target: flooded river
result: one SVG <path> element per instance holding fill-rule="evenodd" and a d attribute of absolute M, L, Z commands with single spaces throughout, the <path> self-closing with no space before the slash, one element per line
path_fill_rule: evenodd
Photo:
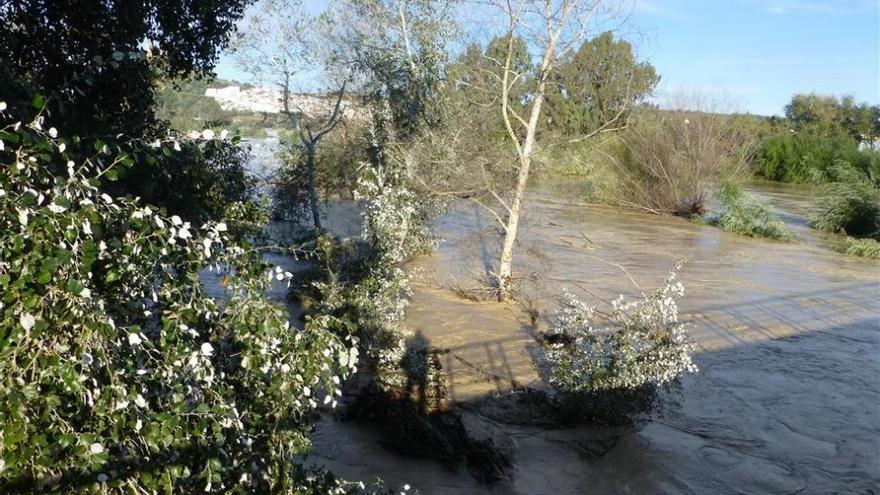
<path fill-rule="evenodd" d="M 583 204 L 558 192 L 539 191 L 529 198 L 514 261 L 526 307 L 538 312 L 534 324 L 521 303 L 472 302 L 456 296 L 450 287 L 476 287 L 497 258 L 501 239 L 488 213 L 464 202 L 436 222 L 435 231 L 443 240 L 435 254 L 416 259 L 407 266 L 414 278 L 414 293 L 406 324 L 411 331 L 420 333 L 432 348 L 441 349 L 451 398 L 461 408 L 467 428 L 504 444 L 512 454 L 514 467 L 510 479 L 490 486 L 478 483 L 465 469 L 389 453 L 380 446 L 381 433 L 364 424 L 322 419 L 314 436 L 315 449 L 309 460 L 352 480 L 379 477 L 396 487 L 408 482 L 423 494 L 737 493 L 876 493 L 880 484 L 880 263 L 842 256 L 828 249 L 828 241 L 809 229 L 805 219 L 814 198 L 800 190 L 760 185 L 754 187 L 801 237 L 801 243 L 787 244 L 744 238 L 684 220 Z M 686 260 L 680 278 L 688 290 L 680 308 L 700 349 L 695 359 L 701 372 L 684 378 L 679 388 L 664 396 L 662 412 L 642 429 L 609 440 L 597 451 L 603 433 L 592 426 L 552 429 L 500 421 L 472 405 L 502 400 L 517 385 L 543 386 L 532 359 L 537 347 L 535 333 L 548 326 L 563 286 L 595 303 L 638 292 L 621 267 L 643 288 L 653 288 L 677 260 Z"/>

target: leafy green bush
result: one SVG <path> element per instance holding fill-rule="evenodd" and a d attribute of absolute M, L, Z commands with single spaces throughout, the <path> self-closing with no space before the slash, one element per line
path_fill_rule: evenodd
<path fill-rule="evenodd" d="M 822 184 L 832 182 L 859 182 L 864 181 L 880 184 L 880 153 L 873 150 L 860 150 L 855 140 L 845 135 L 830 137 L 819 136 L 808 133 L 796 133 L 786 132 L 764 139 L 755 157 L 755 170 L 758 175 L 770 180 L 788 182 Z"/>
<path fill-rule="evenodd" d="M 608 413 L 625 416 L 643 412 L 654 404 L 653 398 L 661 386 L 676 380 L 683 374 L 698 371 L 691 357 L 695 347 L 687 337 L 684 324 L 678 320 L 677 299 L 684 295 L 683 285 L 676 281 L 679 264 L 668 276 L 661 287 L 637 301 L 625 302 L 622 296 L 611 303 L 611 313 L 604 316 L 608 325 L 596 326 L 598 312 L 566 291 L 547 340 L 552 342 L 546 352 L 551 371 L 550 384 L 565 393 L 578 395 L 580 401 L 595 402 L 588 409 L 603 419 L 615 421 L 622 418 L 608 417 Z"/>
<path fill-rule="evenodd" d="M 783 221 L 755 196 L 745 192 L 738 186 L 725 180 L 718 188 L 717 195 L 722 210 L 720 214 L 708 218 L 708 222 L 726 231 L 749 237 L 760 237 L 783 241 L 792 241 L 797 238 L 785 225 Z"/>
<path fill-rule="evenodd" d="M 821 211 L 812 218 L 813 224 L 819 230 L 830 232 L 843 233 L 856 238 L 872 238 L 880 241 L 880 190 L 867 184 L 854 183 L 833 185 L 830 189 L 830 194 L 821 201 Z"/>
<path fill-rule="evenodd" d="M 329 316 L 314 317 L 301 331 L 290 327 L 288 314 L 264 296 L 270 281 L 290 276 L 261 262 L 259 252 L 233 237 L 226 222 L 208 222 L 199 227 L 134 200 L 101 193 L 102 181 L 129 162 L 130 155 L 160 149 L 136 142 L 107 142 L 90 154 L 79 139 L 63 139 L 39 117 L 28 125 L 2 114 L 0 132 L 0 429 L 0 491 L 47 491 L 69 493 L 168 493 L 225 492 L 322 493 L 343 483 L 320 476 L 308 481 L 293 459 L 309 449 L 310 416 L 319 402 L 334 404 L 341 383 L 356 364 L 355 344 L 345 323 Z M 199 274 L 208 265 L 223 272 L 229 299 L 222 304 L 204 293 Z M 180 148 L 211 146 L 200 139 Z M 231 218 L 228 224 L 247 225 L 249 219 Z"/>
<path fill-rule="evenodd" d="M 113 196 L 126 195 L 137 197 L 146 203 L 163 208 L 194 222 L 200 222 L 221 218 L 228 204 L 245 201 L 251 198 L 255 185 L 255 179 L 246 172 L 245 166 L 250 157 L 248 148 L 240 145 L 237 135 L 226 139 L 228 132 L 205 129 L 201 131 L 192 131 L 187 137 L 174 131 L 166 131 L 166 143 L 154 139 L 150 146 L 130 150 L 129 156 L 133 162 L 132 166 L 121 169 L 118 174 L 112 174 L 102 186 L 103 191 Z"/>
<path fill-rule="evenodd" d="M 880 259 L 880 242 L 873 239 L 859 239 L 847 237 L 843 243 L 835 245 L 834 249 L 845 254 L 850 256 L 863 257 L 873 259 Z"/>

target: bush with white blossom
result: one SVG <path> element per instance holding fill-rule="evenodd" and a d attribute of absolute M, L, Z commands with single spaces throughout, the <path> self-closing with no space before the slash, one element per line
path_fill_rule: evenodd
<path fill-rule="evenodd" d="M 684 288 L 677 279 L 678 264 L 658 289 L 635 301 L 626 302 L 622 295 L 612 302 L 610 313 L 600 318 L 599 311 L 585 304 L 569 292 L 565 292 L 551 331 L 555 342 L 548 345 L 546 356 L 551 368 L 551 384 L 565 393 L 588 394 L 654 388 L 674 381 L 684 374 L 698 371 L 691 358 L 695 346 L 687 336 L 685 325 L 678 318 L 677 300 L 684 295 Z"/>
<path fill-rule="evenodd" d="M 367 167 L 358 182 L 355 196 L 363 205 L 363 231 L 361 236 L 392 263 L 401 262 L 415 255 L 433 250 L 436 246 L 436 241 L 429 229 L 430 206 L 411 189 L 407 186 L 405 171 L 391 164 Z"/>
<path fill-rule="evenodd" d="M 429 214 L 425 204 L 407 185 L 404 173 L 390 165 L 366 166 L 355 195 L 362 205 L 363 226 L 360 238 L 336 243 L 327 239 L 319 240 L 323 257 L 321 264 L 328 267 L 328 279 L 313 283 L 319 294 L 317 308 L 319 312 L 347 318 L 369 339 L 365 343 L 367 347 L 382 346 L 386 343 L 397 341 L 392 337 L 387 339 L 378 334 L 397 332 L 404 318 L 411 293 L 408 276 L 399 264 L 416 254 L 430 251 L 435 245 L 435 240 L 428 227 Z"/>
<path fill-rule="evenodd" d="M 311 412 L 320 404 L 334 405 L 342 382 L 357 365 L 356 343 L 346 323 L 327 314 L 309 320 L 302 331 L 290 326 L 287 312 L 264 296 L 271 280 L 278 276 L 247 243 L 230 234 L 230 226 L 246 218 L 196 225 L 135 200 L 101 193 L 102 182 L 130 163 L 132 153 L 173 153 L 174 143 L 100 142 L 66 138 L 39 115 L 32 121 L 19 122 L 0 109 L 0 458 L 0 490 L 120 493 L 260 492 L 287 493 L 348 492 L 360 489 L 325 476 L 305 478 L 293 458 L 308 451 Z M 208 265 L 223 272 L 230 299 L 221 304 L 204 293 L 198 272 Z"/>

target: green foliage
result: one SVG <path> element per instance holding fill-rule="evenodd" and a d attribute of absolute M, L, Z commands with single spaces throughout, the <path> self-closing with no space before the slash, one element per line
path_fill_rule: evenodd
<path fill-rule="evenodd" d="M 195 493 L 219 491 L 241 493 L 324 493 L 332 489 L 347 493 L 360 490 L 322 474 L 308 479 L 292 458 L 308 451 L 311 415 L 319 401 L 333 405 L 341 382 L 356 365 L 355 343 L 345 322 L 330 316 L 315 317 L 301 330 L 290 327 L 288 314 L 264 296 L 272 279 L 285 280 L 291 276 L 260 262 L 260 254 L 246 240 L 235 237 L 226 222 L 209 222 L 199 227 L 132 199 L 104 194 L 100 186 L 135 154 L 184 153 L 137 142 L 109 142 L 89 152 L 81 141 L 59 137 L 54 127 L 44 131 L 39 119 L 25 126 L 4 116 L 0 136 L 0 352 L 0 490 L 70 493 Z M 228 293 L 223 304 L 205 295 L 199 273 L 210 265 L 221 271 Z M 245 226 L 255 221 L 251 207 L 230 207 L 230 224 Z M 210 145 L 199 141 L 180 147 L 189 151 Z"/>
<path fill-rule="evenodd" d="M 856 104 L 853 96 L 845 96 L 841 98 L 834 96 L 821 96 L 814 93 L 794 95 L 785 108 L 785 115 L 797 131 L 809 133 L 816 136 L 834 136 L 843 134 L 858 142 L 866 141 L 871 142 L 880 137 L 880 106 L 871 106 L 866 103 Z"/>
<path fill-rule="evenodd" d="M 201 132 L 194 131 L 187 137 L 169 130 L 164 141 L 154 140 L 151 147 L 132 151 L 129 155 L 133 161 L 132 166 L 120 172 L 115 180 L 103 185 L 102 189 L 112 195 L 131 195 L 195 222 L 221 218 L 228 204 L 247 200 L 251 197 L 255 184 L 255 179 L 246 172 L 245 167 L 250 157 L 249 149 L 240 145 L 238 136 L 226 140 L 226 131 L 218 132 L 208 129 Z"/>
<path fill-rule="evenodd" d="M 381 145 L 390 135 L 406 141 L 424 128 L 436 125 L 440 116 L 436 109 L 441 102 L 438 97 L 448 52 L 447 45 L 451 40 L 453 29 L 452 1 L 416 0 L 401 2 L 382 0 L 335 0 L 324 19 L 327 41 L 333 53 L 332 60 L 353 68 L 365 80 L 361 90 L 373 108 L 373 119 L 383 132 L 375 136 Z"/>
<path fill-rule="evenodd" d="M 650 94 L 660 79 L 655 70 L 648 62 L 636 62 L 630 43 L 624 40 L 615 40 L 611 32 L 606 32 L 583 43 L 572 57 L 562 63 L 552 79 L 546 99 L 547 110 L 551 128 L 564 134 L 574 136 L 587 134 L 613 122 L 618 123 L 613 127 L 622 126 L 627 121 L 632 107 Z"/>
<path fill-rule="evenodd" d="M 160 73 L 167 78 L 200 77 L 209 73 L 249 0 L 223 0 L 185 3 L 167 0 L 150 0 L 139 2 L 97 2 L 90 0 L 73 0 L 59 4 L 38 0 L 7 1 L 0 12 L 0 84 L 0 92 L 14 111 L 20 114 L 35 93 L 46 96 L 55 125 L 81 136 L 126 134 L 139 137 L 153 122 L 153 79 Z"/>
<path fill-rule="evenodd" d="M 786 227 L 783 221 L 755 196 L 745 192 L 737 185 L 728 181 L 723 181 L 717 189 L 716 198 L 720 203 L 721 213 L 709 218 L 709 223 L 726 231 L 749 237 L 759 237 L 788 242 L 796 240 L 796 236 Z"/>
<path fill-rule="evenodd" d="M 478 151 L 493 147 L 503 146 L 509 143 L 509 137 L 503 122 L 497 98 L 500 93 L 500 81 L 503 74 L 503 63 L 506 57 L 507 37 L 495 37 L 484 47 L 476 43 L 469 44 L 465 52 L 447 66 L 447 78 L 451 83 L 444 86 L 444 96 L 449 106 L 449 115 L 454 121 L 449 123 L 452 127 L 467 128 L 470 139 L 466 145 L 469 150 Z M 512 70 L 523 76 L 510 83 L 510 99 L 513 110 L 521 113 L 528 99 L 527 95 L 531 82 L 529 78 L 533 70 L 532 63 L 525 41 L 519 38 L 514 38 L 512 50 Z"/>
<path fill-rule="evenodd" d="M 847 236 L 843 243 L 834 245 L 834 249 L 845 254 L 850 256 L 861 257 L 880 260 L 880 244 L 877 240 L 868 238 L 862 239 L 858 239 Z"/>
<path fill-rule="evenodd" d="M 880 240 L 880 189 L 864 183 L 835 184 L 829 188 L 829 194 L 821 201 L 820 210 L 812 219 L 814 226 L 820 230 L 830 232 L 843 233 L 853 237 Z"/>
<path fill-rule="evenodd" d="M 804 132 L 785 132 L 765 139 L 761 144 L 755 156 L 756 173 L 766 179 L 787 182 L 821 184 L 833 182 L 871 182 L 880 185 L 880 152 L 873 150 L 860 150 L 856 142 L 848 136 L 838 135 L 832 137 L 820 136 Z"/>

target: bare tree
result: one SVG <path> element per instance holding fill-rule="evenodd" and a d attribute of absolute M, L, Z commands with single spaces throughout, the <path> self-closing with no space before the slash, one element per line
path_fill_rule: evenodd
<path fill-rule="evenodd" d="M 236 33 L 231 42 L 235 62 L 243 70 L 261 82 L 274 84 L 281 92 L 280 104 L 282 113 L 289 118 L 293 114 L 290 105 L 291 87 L 294 79 L 308 64 L 305 38 L 305 25 L 310 24 L 309 18 L 303 15 L 303 8 L 300 0 L 261 0 L 249 8 L 239 25 Z"/>
<path fill-rule="evenodd" d="M 603 2 L 599 0 L 492 0 L 488 3 L 501 13 L 505 22 L 504 33 L 507 44 L 503 58 L 494 61 L 500 68 L 497 82 L 500 87 L 500 111 L 503 122 L 516 156 L 515 170 L 516 179 L 514 188 L 507 201 L 495 193 L 495 198 L 502 206 L 506 214 L 506 219 L 501 219 L 504 237 L 498 268 L 495 274 L 500 299 L 506 298 L 510 291 L 514 251 L 522 208 L 536 146 L 536 139 L 543 106 L 550 79 L 559 62 L 573 49 L 577 48 L 587 35 L 589 23 L 595 19 Z M 530 76 L 517 70 L 514 54 L 515 44 L 519 38 L 527 41 L 531 53 L 537 54 L 537 62 L 530 79 L 532 85 L 527 106 L 522 110 L 512 98 L 512 88 L 521 80 Z"/>
<path fill-rule="evenodd" d="M 297 120 L 298 133 L 301 145 L 304 149 L 306 155 L 307 177 L 307 187 L 314 228 L 319 231 L 323 229 L 320 217 L 320 211 L 315 178 L 316 174 L 315 151 L 320 140 L 328 133 L 333 130 L 343 117 L 345 110 L 342 105 L 346 85 L 344 81 L 336 94 L 336 101 L 329 115 L 317 122 L 312 118 L 301 118 Z"/>
<path fill-rule="evenodd" d="M 316 182 L 316 148 L 323 137 L 335 128 L 345 114 L 344 102 L 346 82 L 339 84 L 326 82 L 339 88 L 326 95 L 298 95 L 293 92 L 297 80 L 305 75 L 311 76 L 310 81 L 330 81 L 340 78 L 316 73 L 316 67 L 321 66 L 316 61 L 322 51 L 319 46 L 317 33 L 309 30 L 307 26 L 318 26 L 317 19 L 306 15 L 300 0 L 261 0 L 249 9 L 232 43 L 236 62 L 240 68 L 255 77 L 258 81 L 272 83 L 280 89 L 280 112 L 286 124 L 293 128 L 299 143 L 294 145 L 305 153 L 307 201 L 315 230 L 322 230 Z"/>

